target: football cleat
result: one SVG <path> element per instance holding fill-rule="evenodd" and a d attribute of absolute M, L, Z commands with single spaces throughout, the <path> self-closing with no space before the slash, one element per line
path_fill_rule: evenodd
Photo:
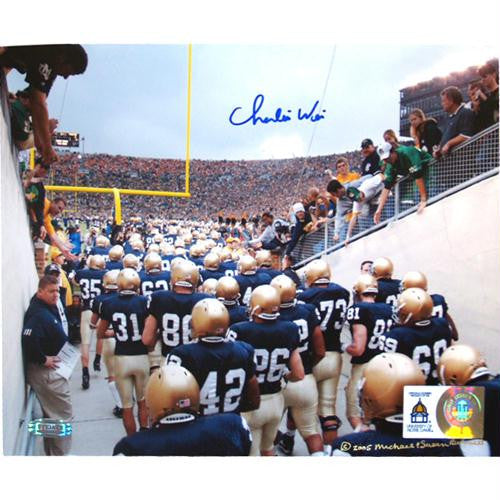
<path fill-rule="evenodd" d="M 101 270 L 106 268 L 106 264 L 103 256 L 101 255 L 91 255 L 88 260 L 88 266 L 90 269 Z"/>
<path fill-rule="evenodd" d="M 94 371 L 101 371 L 100 360 L 100 359 L 95 358 L 93 362 L 93 367 Z"/>
<path fill-rule="evenodd" d="M 88 373 L 83 373 L 82 376 L 82 389 L 85 390 L 89 389 L 90 385 L 90 378 Z"/>
<path fill-rule="evenodd" d="M 361 274 L 358 278 L 353 287 L 353 291 L 356 295 L 371 294 L 378 294 L 378 283 L 374 276 L 367 274 Z"/>
<path fill-rule="evenodd" d="M 281 303 L 279 291 L 271 285 L 260 285 L 251 292 L 249 307 L 251 317 L 255 316 L 265 320 L 276 320 L 279 316 L 279 308 Z"/>
<path fill-rule="evenodd" d="M 204 268 L 207 270 L 217 271 L 219 269 L 220 263 L 220 259 L 218 255 L 216 253 L 210 252 L 210 253 L 206 255 L 203 262 L 204 264 Z"/>
<path fill-rule="evenodd" d="M 135 270 L 137 270 L 139 266 L 139 259 L 136 255 L 132 254 L 126 254 L 123 259 L 123 267 L 125 268 L 129 268 Z"/>
<path fill-rule="evenodd" d="M 177 286 L 195 289 L 198 285 L 199 281 L 199 271 L 196 265 L 192 262 L 185 259 L 179 258 L 179 260 L 173 259 L 171 265 L 171 282 L 172 288 Z"/>
<path fill-rule="evenodd" d="M 218 299 L 223 301 L 224 304 L 231 305 L 235 303 L 239 299 L 240 295 L 240 288 L 238 282 L 232 277 L 228 276 L 224 276 L 219 279 L 217 283 L 216 290 L 215 294 Z"/>
<path fill-rule="evenodd" d="M 280 300 L 282 306 L 290 304 L 290 305 L 294 304 L 295 299 L 296 295 L 296 286 L 294 282 L 288 276 L 284 275 L 279 275 L 272 279 L 270 285 L 272 286 L 277 290 L 280 295 Z"/>
<path fill-rule="evenodd" d="M 112 412 L 114 416 L 118 418 L 122 418 L 123 416 L 123 409 L 117 406 L 115 406 Z"/>
<path fill-rule="evenodd" d="M 293 452 L 294 444 L 294 437 L 278 431 L 278 438 L 276 444 L 278 450 L 287 456 L 291 456 Z"/>
<path fill-rule="evenodd" d="M 490 374 L 485 360 L 477 349 L 468 345 L 462 344 L 456 344 L 447 348 L 440 357 L 437 368 L 438 376 L 442 385 L 465 385 L 471 380 L 485 375 Z"/>
<path fill-rule="evenodd" d="M 433 309 L 433 301 L 429 294 L 425 291 L 419 288 L 409 288 L 400 294 L 396 305 L 398 320 L 400 324 L 404 325 L 409 324 L 413 324 L 417 322 L 422 321 L 431 317 Z"/>
<path fill-rule="evenodd" d="M 245 275 L 252 275 L 256 274 L 257 267 L 257 263 L 255 259 L 249 255 L 242 255 L 238 262 L 238 270 L 240 274 Z"/>
<path fill-rule="evenodd" d="M 418 271 L 408 271 L 404 276 L 401 281 L 400 290 L 401 292 L 409 288 L 419 288 L 427 291 L 428 285 L 427 278 L 422 272 Z"/>
<path fill-rule="evenodd" d="M 220 300 L 208 298 L 197 302 L 192 311 L 191 320 L 191 329 L 193 338 L 208 336 L 225 336 L 227 330 L 229 325 L 229 314 L 224 304 Z"/>
<path fill-rule="evenodd" d="M 108 256 L 109 254 L 109 259 L 112 261 L 119 261 L 123 259 L 124 255 L 124 250 L 122 246 L 120 245 L 114 245 L 109 251 Z"/>
<path fill-rule="evenodd" d="M 156 423 L 163 419 L 167 420 L 179 413 L 195 415 L 198 413 L 199 405 L 200 390 L 197 381 L 189 371 L 177 364 L 168 364 L 163 366 L 151 375 L 147 384 L 145 394 L 146 405 L 153 423 Z"/>
<path fill-rule="evenodd" d="M 113 270 L 109 271 L 104 274 L 102 284 L 103 284 L 103 288 L 107 290 L 115 290 L 118 288 L 117 283 L 117 278 L 120 271 L 120 270 L 116 269 L 118 270 Z"/>
<path fill-rule="evenodd" d="M 304 275 L 305 273 L 305 280 L 308 287 L 314 286 L 315 285 L 326 284 L 330 283 L 331 277 L 331 270 L 329 265 L 325 260 L 318 259 L 309 263 L 305 268 Z"/>
<path fill-rule="evenodd" d="M 135 270 L 129 268 L 125 268 L 119 272 L 117 279 L 118 290 L 121 292 L 128 291 L 137 292 L 139 288 L 141 282 L 140 278 L 138 274 Z"/>
<path fill-rule="evenodd" d="M 154 252 L 147 254 L 144 260 L 144 269 L 149 273 L 155 270 L 160 271 L 162 270 L 162 260 L 159 254 L 155 252 Z"/>
<path fill-rule="evenodd" d="M 381 278 L 391 278 L 393 273 L 393 262 L 388 258 L 382 257 L 375 259 L 372 265 L 372 274 L 377 280 Z"/>
<path fill-rule="evenodd" d="M 426 379 L 418 365 L 410 358 L 400 353 L 383 353 L 374 357 L 365 365 L 359 385 L 359 393 L 360 405 L 363 411 L 365 422 L 378 418 L 382 419 L 391 416 L 401 414 L 403 410 L 404 387 L 408 385 L 425 385 Z"/>

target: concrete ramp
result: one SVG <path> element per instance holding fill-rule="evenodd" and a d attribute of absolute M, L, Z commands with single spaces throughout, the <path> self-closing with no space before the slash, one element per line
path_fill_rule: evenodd
<path fill-rule="evenodd" d="M 496 175 L 454 194 L 426 208 L 422 215 L 412 214 L 371 235 L 351 243 L 348 247 L 326 256 L 334 272 L 334 281 L 350 289 L 358 275 L 360 264 L 363 260 L 386 256 L 393 260 L 396 278 L 400 278 L 408 270 L 421 270 L 428 278 L 430 292 L 444 294 L 449 306 L 449 311 L 457 325 L 461 341 L 475 345 L 485 356 L 491 369 L 500 372 L 500 189 L 500 177 Z"/>

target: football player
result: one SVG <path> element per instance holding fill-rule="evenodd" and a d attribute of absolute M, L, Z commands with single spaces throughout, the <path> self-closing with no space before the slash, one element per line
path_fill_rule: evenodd
<path fill-rule="evenodd" d="M 166 243 L 162 243 L 161 245 L 160 243 L 160 253 L 162 260 L 162 270 L 165 271 L 170 271 L 171 269 L 171 262 L 175 257 L 174 248 L 173 246 Z"/>
<path fill-rule="evenodd" d="M 452 338 L 454 341 L 458 340 L 458 332 L 455 324 L 451 316 L 449 315 L 447 302 L 443 296 L 439 294 L 430 294 L 433 304 L 433 308 L 432 317 L 443 317 L 447 319 L 451 330 Z M 423 272 L 416 271 L 408 271 L 401 281 L 401 292 L 408 288 L 420 288 L 427 291 L 428 287 L 427 279 Z"/>
<path fill-rule="evenodd" d="M 123 412 L 120 397 L 116 387 L 114 372 L 114 351 L 116 342 L 114 338 L 105 338 L 102 342 L 102 356 L 106 367 L 108 386 L 115 402 L 115 406 L 112 413 L 118 418 L 122 418 Z M 117 278 L 119 273 L 118 269 L 109 271 L 104 274 L 102 282 L 103 292 L 91 301 L 91 308 L 92 314 L 90 322 L 91 328 L 95 329 L 101 314 L 102 306 L 103 302 L 117 295 L 118 286 L 117 285 Z"/>
<path fill-rule="evenodd" d="M 105 265 L 105 261 L 102 255 L 91 255 L 88 259 L 88 268 L 77 270 L 74 277 L 74 281 L 80 287 L 81 299 L 81 318 L 80 322 L 81 344 L 82 382 L 82 387 L 85 391 L 90 385 L 90 380 L 88 368 L 90 346 L 92 338 L 91 318 L 92 314 L 90 302 L 101 293 L 103 275 L 106 273 Z M 100 371 L 100 358 L 102 351 L 102 341 L 98 341 L 96 345 L 96 356 L 94 360 L 94 371 Z"/>
<path fill-rule="evenodd" d="M 385 302 L 395 307 L 400 291 L 400 280 L 392 279 L 393 269 L 393 264 L 391 260 L 385 257 L 381 257 L 374 260 L 372 267 L 372 274 L 377 279 L 379 292 L 376 298 L 376 302 Z"/>
<path fill-rule="evenodd" d="M 272 278 L 283 274 L 281 270 L 277 269 L 273 269 L 272 264 L 273 266 L 273 260 L 272 255 L 270 250 L 260 250 L 256 252 L 255 259 L 257 263 L 258 267 L 258 273 L 263 272 L 267 274 Z"/>
<path fill-rule="evenodd" d="M 123 269 L 117 276 L 118 295 L 102 302 L 101 317 L 97 327 L 97 335 L 102 339 L 114 336 L 116 342 L 114 356 L 114 366 L 116 383 L 123 407 L 123 423 L 128 436 L 136 432 L 136 424 L 133 413 L 134 401 L 134 388 L 138 409 L 138 419 L 141 428 L 146 428 L 148 424 L 148 417 L 144 397 L 144 393 L 149 374 L 148 348 L 142 343 L 141 334 L 147 314 L 147 299 L 138 294 L 140 285 L 139 275 L 133 269 Z M 111 333 L 107 330 L 112 328 Z"/>
<path fill-rule="evenodd" d="M 232 260 L 232 251 L 228 248 L 223 248 L 220 255 L 221 263 L 221 268 L 224 270 L 225 276 L 230 276 L 232 277 L 238 274 L 237 267 L 237 263 Z"/>
<path fill-rule="evenodd" d="M 297 427 L 300 434 L 304 440 L 311 456 L 323 456 L 323 441 L 321 436 L 318 432 L 318 394 L 316 381 L 312 372 L 312 367 L 325 357 L 325 346 L 322 332 L 320 328 L 319 316 L 314 305 L 308 304 L 300 304 L 296 302 L 296 287 L 294 282 L 285 275 L 276 276 L 270 283 L 280 294 L 280 320 L 294 322 L 299 328 L 300 343 L 298 349 L 304 369 L 305 376 L 303 380 L 288 383 L 284 390 L 284 398 L 285 406 L 288 410 L 287 429 L 286 433 L 280 436 L 278 442 L 278 447 L 284 454 L 291 455 L 293 451 L 295 430 Z"/>
<path fill-rule="evenodd" d="M 167 364 L 150 377 L 146 390 L 146 402 L 153 425 L 151 429 L 123 438 L 114 448 L 113 455 L 144 456 L 248 456 L 250 451 L 251 437 L 248 425 L 242 417 L 234 413 L 215 414 L 198 419 L 200 390 L 195 378 L 189 371 L 179 365 Z"/>
<path fill-rule="evenodd" d="M 239 305 L 239 299 L 240 295 L 238 282 L 232 277 L 228 276 L 224 276 L 218 280 L 216 288 L 216 298 L 222 301 L 228 311 L 230 320 L 230 325 L 240 322 L 248 320 L 247 307 Z"/>
<path fill-rule="evenodd" d="M 252 291 L 257 287 L 264 284 L 269 284 L 272 278 L 266 273 L 261 273 L 257 274 L 257 263 L 255 259 L 249 255 L 242 255 L 238 262 L 238 273 L 235 277 L 240 288 L 240 304 L 243 305 L 248 306 Z"/>
<path fill-rule="evenodd" d="M 124 268 L 129 268 L 134 270 L 137 272 L 139 272 L 141 264 L 139 258 L 135 255 L 131 253 L 129 253 L 124 256 L 122 263 Z"/>
<path fill-rule="evenodd" d="M 408 356 L 418 364 L 426 377 L 426 384 L 431 385 L 437 385 L 438 379 L 436 368 L 442 354 L 451 343 L 451 332 L 446 318 L 432 317 L 433 303 L 428 293 L 419 288 L 408 288 L 400 296 L 397 303 L 397 320 L 398 326 L 394 327 L 388 332 L 379 336 L 379 350 L 385 352 L 399 352 Z"/>
<path fill-rule="evenodd" d="M 95 246 L 89 249 L 88 256 L 93 255 L 102 255 L 106 261 L 108 257 L 110 242 L 106 236 L 102 235 L 98 235 L 95 242 Z"/>
<path fill-rule="evenodd" d="M 203 257 L 204 253 L 204 246 L 203 248 L 201 244 L 195 244 L 190 248 L 189 255 L 189 260 L 193 262 L 197 266 L 200 271 L 205 268 L 204 267 L 204 261 Z"/>
<path fill-rule="evenodd" d="M 249 344 L 240 341 L 226 342 L 225 338 L 229 324 L 229 315 L 225 306 L 216 299 L 203 299 L 193 307 L 191 321 L 191 336 L 199 342 L 179 346 L 171 351 L 166 360 L 167 364 L 173 363 L 181 365 L 193 374 L 200 388 L 200 414 L 204 416 L 217 413 L 249 411 L 257 409 L 260 403 L 259 386 L 255 373 L 254 350 Z"/>
<path fill-rule="evenodd" d="M 203 281 L 211 278 L 217 280 L 225 275 L 224 270 L 220 268 L 220 258 L 216 253 L 210 252 L 205 257 L 203 261 L 204 268 L 200 273 L 202 277 Z"/>
<path fill-rule="evenodd" d="M 353 287 L 353 298 L 354 304 L 347 310 L 346 317 L 351 332 L 352 342 L 345 350 L 351 356 L 351 373 L 346 389 L 346 415 L 353 429 L 362 429 L 362 422 L 357 393 L 357 385 L 361 377 L 362 371 L 366 363 L 379 353 L 379 336 L 390 329 L 393 323 L 392 314 L 392 306 L 386 303 L 376 303 L 375 298 L 378 292 L 378 282 L 371 274 L 361 274 Z"/>
<path fill-rule="evenodd" d="M 491 456 L 500 457 L 500 375 L 492 376 L 483 357 L 478 350 L 473 347 L 462 344 L 455 344 L 444 351 L 439 361 L 437 371 L 441 384 L 446 385 L 469 386 L 480 386 L 485 388 L 484 427 L 484 438 L 489 444 Z"/>
<path fill-rule="evenodd" d="M 218 280 L 214 278 L 207 278 L 202 284 L 199 288 L 199 292 L 205 293 L 211 296 L 215 297 Z"/>
<path fill-rule="evenodd" d="M 296 324 L 292 322 L 278 321 L 280 302 L 280 296 L 276 289 L 269 285 L 260 285 L 252 292 L 249 306 L 251 321 L 233 324 L 228 334 L 228 338 L 245 341 L 255 349 L 256 372 L 261 396 L 260 407 L 253 411 L 243 414 L 252 431 L 252 444 L 251 455 L 274 456 L 274 441 L 284 410 L 284 402 L 282 384 L 286 371 L 290 370 L 286 377 L 290 382 L 304 379 L 304 369 L 298 348 L 300 343 L 299 330 Z"/>
<path fill-rule="evenodd" d="M 305 280 L 308 288 L 297 296 L 297 300 L 314 305 L 319 312 L 321 321 L 320 328 L 323 333 L 326 349 L 325 357 L 312 369 L 317 382 L 319 398 L 319 406 L 318 410 L 323 436 L 323 440 L 327 451 L 330 444 L 337 436 L 338 429 L 341 425 L 341 421 L 336 414 L 336 403 L 337 391 L 342 365 L 340 335 L 345 319 L 345 314 L 350 299 L 349 292 L 339 285 L 331 282 L 331 271 L 329 266 L 325 261 L 317 259 L 308 264 L 305 269 Z"/>
<path fill-rule="evenodd" d="M 425 378 L 417 364 L 405 355 L 398 353 L 387 353 L 378 355 L 365 365 L 360 383 L 359 396 L 365 422 L 371 422 L 376 429 L 363 432 L 357 432 L 345 435 L 335 440 L 332 445 L 332 456 L 464 456 L 460 445 L 456 440 L 440 439 L 411 439 L 403 438 L 402 418 L 404 391 L 404 387 L 408 385 L 425 385 Z"/>
<path fill-rule="evenodd" d="M 118 269 L 119 270 L 123 269 L 123 265 L 122 260 L 124 256 L 124 251 L 122 245 L 115 245 L 109 249 L 108 257 L 108 261 L 106 263 L 106 269 L 110 270 L 114 270 Z"/>
<path fill-rule="evenodd" d="M 155 252 L 152 252 L 147 254 L 144 260 L 144 269 L 139 274 L 141 281 L 141 291 L 142 295 L 147 297 L 155 291 L 162 290 L 168 290 L 169 288 L 168 284 L 170 280 L 170 272 L 166 271 L 162 271 L 162 260 L 159 254 Z"/>
<path fill-rule="evenodd" d="M 144 344 L 152 350 L 159 336 L 158 332 L 160 329 L 161 350 L 164 359 L 174 347 L 191 342 L 191 334 L 190 323 L 192 309 L 197 302 L 205 298 L 210 298 L 209 295 L 195 291 L 199 281 L 199 272 L 194 263 L 181 258 L 172 262 L 171 275 L 171 290 L 154 292 L 150 297 L 149 315 L 146 321 L 142 337 Z M 151 366 L 152 370 L 157 367 Z"/>

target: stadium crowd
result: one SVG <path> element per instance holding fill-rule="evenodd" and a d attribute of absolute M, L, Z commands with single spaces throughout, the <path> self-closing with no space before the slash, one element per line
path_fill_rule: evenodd
<path fill-rule="evenodd" d="M 0 65 L 28 73 L 29 91 L 15 98 L 28 100 L 33 109 L 33 142 L 39 153 L 33 170 L 25 168 L 23 181 L 34 240 L 50 247 L 37 290 L 25 315 L 22 340 L 27 380 L 36 392 L 46 417 L 71 420 L 73 416 L 68 380 L 56 372 L 67 341 L 80 346 L 82 390 L 90 390 L 90 346 L 96 344 L 93 372 L 100 372 L 104 360 L 113 414 L 122 420 L 126 436 L 114 447 L 114 455 L 275 455 L 276 446 L 284 455 L 292 455 L 297 429 L 311 455 L 500 455 L 500 378 L 491 376 L 483 357 L 474 347 L 456 343 L 460 335 L 442 295 L 428 293 L 427 277 L 421 272 L 408 270 L 395 280 L 392 261 L 385 257 L 363 262 L 356 283 L 333 284 L 330 266 L 319 258 L 294 271 L 292 253 L 300 238 L 333 218 L 336 241 L 349 239 L 357 217 L 368 216 L 378 223 L 393 186 L 406 175 L 419 187 L 419 212 L 425 209 L 427 198 L 425 175 L 431 159 L 445 156 L 475 133 L 475 114 L 486 101 L 489 114 L 495 101 L 498 110 L 498 68 L 488 63 L 479 70 L 487 92 L 474 94 L 472 109 L 465 107 L 460 91 L 453 86 L 442 90 L 441 99 L 449 118 L 445 130 L 426 136 L 421 110 L 412 126 L 415 145 L 403 145 L 392 130 L 386 130 L 377 141 L 363 139 L 360 151 L 320 157 L 259 161 L 191 161 L 191 199 L 128 197 L 123 202 L 124 223 L 116 224 L 110 200 L 80 194 L 72 216 L 68 216 L 70 197 L 48 199 L 44 190 L 48 177 L 53 184 L 183 191 L 183 161 L 91 154 L 58 155 L 50 143 L 51 126 L 45 100 L 55 77 L 85 72 L 87 60 L 81 45 L 63 49 L 0 48 Z M 401 422 L 404 385 L 481 385 L 486 391 L 485 437 L 480 446 L 467 447 L 453 439 L 404 439 Z M 344 352 L 351 357 L 350 379 L 346 389 L 346 418 L 354 432 L 339 436 L 342 419 L 336 403 Z M 71 441 L 68 437 L 45 438 L 45 454 L 62 456 L 70 451 Z M 50 81 L 36 69 L 42 60 L 55 69 Z M 452 438 L 465 430 L 458 425 L 447 430 Z M 286 412 L 286 432 L 277 431 Z M 72 66 L 68 53 L 80 61 Z"/>

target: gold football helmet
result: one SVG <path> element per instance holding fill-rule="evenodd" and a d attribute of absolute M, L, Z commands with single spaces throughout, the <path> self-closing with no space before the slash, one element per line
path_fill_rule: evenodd
<path fill-rule="evenodd" d="M 213 278 L 209 278 L 204 281 L 201 286 L 201 292 L 209 294 L 215 296 L 216 292 L 217 283 L 217 279 Z"/>
<path fill-rule="evenodd" d="M 176 247 L 174 251 L 174 254 L 177 256 L 181 256 L 186 255 L 186 249 L 183 247 Z"/>
<path fill-rule="evenodd" d="M 218 299 L 223 301 L 224 304 L 231 305 L 235 303 L 239 299 L 240 295 L 240 288 L 238 282 L 232 277 L 228 276 L 224 276 L 219 279 L 217 283 L 216 290 L 215 294 Z"/>
<path fill-rule="evenodd" d="M 102 235 L 98 235 L 96 239 L 96 246 L 99 247 L 104 247 L 102 248 L 108 247 L 110 243 L 109 239 L 106 236 Z"/>
<path fill-rule="evenodd" d="M 203 254 L 203 250 L 200 245 L 196 244 L 195 244 L 190 248 L 189 252 L 190 256 L 195 258 L 199 257 Z"/>
<path fill-rule="evenodd" d="M 125 268 L 120 271 L 117 277 L 117 285 L 119 291 L 138 291 L 141 281 L 138 273 L 134 270 L 129 268 Z"/>
<path fill-rule="evenodd" d="M 260 250 L 256 253 L 255 257 L 258 267 L 271 267 L 272 265 L 272 256 L 270 251 L 268 250 Z"/>
<path fill-rule="evenodd" d="M 193 263 L 185 259 L 179 258 L 179 260 L 173 259 L 171 265 L 171 280 L 172 288 L 176 286 L 195 289 L 198 285 L 199 281 L 199 272 L 197 266 Z"/>
<path fill-rule="evenodd" d="M 206 245 L 210 250 L 214 248 L 216 246 L 216 242 L 212 239 L 207 239 L 206 241 Z"/>
<path fill-rule="evenodd" d="M 221 262 L 229 261 L 232 260 L 232 253 L 230 249 L 226 247 L 224 247 L 221 252 L 220 258 Z"/>
<path fill-rule="evenodd" d="M 185 248 L 185 244 L 183 240 L 182 239 L 178 237 L 175 241 L 174 243 L 174 247 L 177 249 L 178 248 Z"/>
<path fill-rule="evenodd" d="M 206 240 L 207 238 L 207 237 L 206 233 L 202 232 L 199 235 L 199 240 Z"/>
<path fill-rule="evenodd" d="M 389 258 L 383 257 L 375 259 L 372 265 L 372 272 L 373 276 L 377 279 L 384 278 L 391 278 L 393 271 L 393 263 Z"/>
<path fill-rule="evenodd" d="M 397 312 L 400 324 L 413 324 L 431 317 L 433 309 L 433 302 L 431 297 L 426 291 L 419 288 L 409 288 L 401 293 L 398 299 L 397 306 Z"/>
<path fill-rule="evenodd" d="M 149 254 L 151 253 L 155 253 L 159 254 L 160 252 L 160 248 L 158 244 L 154 243 L 150 244 L 147 250 L 148 255 Z"/>
<path fill-rule="evenodd" d="M 90 269 L 101 270 L 106 268 L 106 264 L 103 256 L 101 255 L 91 255 L 88 260 L 88 266 Z"/>
<path fill-rule="evenodd" d="M 361 274 L 358 278 L 353 287 L 353 290 L 355 294 L 359 295 L 372 293 L 373 294 L 378 294 L 378 285 L 377 281 L 374 276 L 367 274 Z"/>
<path fill-rule="evenodd" d="M 282 306 L 293 304 L 296 296 L 296 286 L 294 282 L 288 276 L 284 275 L 279 275 L 272 279 L 270 285 L 276 289 L 280 295 L 280 301 Z"/>
<path fill-rule="evenodd" d="M 418 365 L 410 358 L 400 353 L 382 353 L 371 359 L 364 368 L 362 377 L 359 384 L 359 398 L 366 422 L 375 418 L 384 418 L 402 413 L 403 409 L 404 386 L 409 385 L 425 385 L 426 379 Z"/>
<path fill-rule="evenodd" d="M 162 269 L 162 260 L 159 254 L 154 252 L 147 254 L 144 260 L 144 267 L 147 272 L 152 272 L 150 271 L 156 270 L 161 271 Z"/>
<path fill-rule="evenodd" d="M 158 233 L 154 235 L 153 240 L 154 243 L 159 245 L 164 242 L 164 237 L 160 234 Z"/>
<path fill-rule="evenodd" d="M 251 317 L 255 316 L 265 320 L 276 320 L 279 316 L 279 309 L 281 302 L 280 295 L 276 288 L 270 285 L 260 285 L 251 292 L 249 307 Z"/>
<path fill-rule="evenodd" d="M 224 304 L 216 299 L 208 298 L 197 302 L 192 311 L 191 324 L 192 337 L 195 338 L 206 336 L 225 336 L 227 330 L 229 325 L 229 314 Z"/>
<path fill-rule="evenodd" d="M 220 259 L 217 254 L 211 252 L 205 256 L 204 261 L 204 268 L 207 270 L 217 271 L 220 265 Z"/>
<path fill-rule="evenodd" d="M 117 282 L 117 278 L 120 271 L 121 270 L 115 269 L 117 270 L 111 270 L 107 272 L 104 274 L 102 284 L 103 284 L 103 288 L 107 290 L 116 290 L 118 287 Z"/>
<path fill-rule="evenodd" d="M 186 245 L 190 245 L 192 242 L 193 238 L 191 233 L 187 233 L 183 236 L 183 240 Z"/>
<path fill-rule="evenodd" d="M 468 345 L 462 344 L 456 344 L 447 348 L 441 356 L 437 367 L 437 371 L 441 384 L 446 385 L 466 385 L 470 380 L 490 373 L 485 360 L 477 349 Z"/>
<path fill-rule="evenodd" d="M 109 259 L 112 261 L 119 261 L 123 259 L 124 255 L 124 250 L 122 246 L 120 245 L 114 245 L 109 251 L 108 256 L 109 254 Z"/>
<path fill-rule="evenodd" d="M 428 285 L 427 278 L 422 272 L 418 271 L 410 271 L 406 273 L 401 281 L 401 291 L 405 290 L 409 288 L 419 288 L 427 291 Z"/>
<path fill-rule="evenodd" d="M 238 270 L 240 274 L 245 275 L 252 275 L 256 274 L 257 267 L 257 263 L 255 259 L 249 255 L 242 255 L 238 262 Z"/>
<path fill-rule="evenodd" d="M 197 414 L 199 409 L 199 396 L 200 390 L 197 382 L 193 375 L 182 366 L 175 364 L 164 364 L 160 369 L 155 371 L 150 377 L 146 387 L 145 393 L 146 405 L 153 423 L 157 423 L 164 418 L 179 413 Z"/>
<path fill-rule="evenodd" d="M 331 277 L 331 270 L 329 265 L 325 260 L 318 259 L 311 262 L 306 266 L 304 274 L 305 274 L 305 280 L 308 287 L 321 284 L 326 284 L 330 283 Z"/>
<path fill-rule="evenodd" d="M 165 256 L 170 255 L 174 255 L 174 247 L 171 245 L 165 242 L 160 243 L 160 247 L 161 255 Z"/>
<path fill-rule="evenodd" d="M 136 270 L 138 269 L 139 265 L 139 259 L 136 255 L 132 254 L 126 254 L 123 259 L 123 267 L 126 268 L 130 268 Z"/>
<path fill-rule="evenodd" d="M 132 240 L 130 244 L 132 249 L 137 251 L 144 252 L 144 245 L 141 239 L 136 238 Z"/>

